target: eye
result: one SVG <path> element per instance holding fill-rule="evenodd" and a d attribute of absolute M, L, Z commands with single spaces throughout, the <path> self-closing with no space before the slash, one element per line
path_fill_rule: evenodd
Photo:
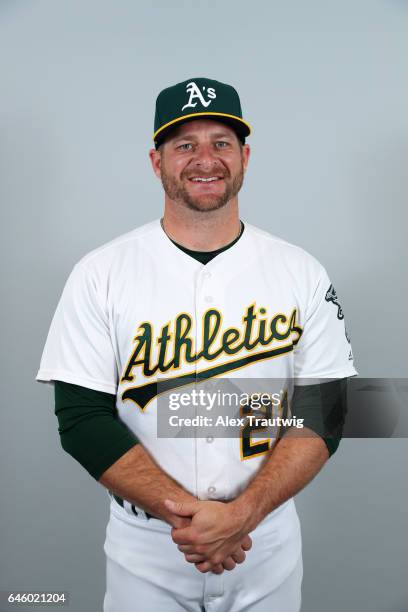
<path fill-rule="evenodd" d="M 191 150 L 191 149 L 193 145 L 190 143 L 183 143 L 177 147 L 177 149 L 183 151 L 187 151 Z"/>
<path fill-rule="evenodd" d="M 225 141 L 218 141 L 216 142 L 216 146 L 218 149 L 222 149 L 225 148 L 229 146 L 229 143 Z"/>

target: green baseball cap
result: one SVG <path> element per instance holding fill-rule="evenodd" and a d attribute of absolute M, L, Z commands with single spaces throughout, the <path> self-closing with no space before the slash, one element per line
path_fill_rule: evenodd
<path fill-rule="evenodd" d="M 229 125 L 237 134 L 242 141 L 251 133 L 251 126 L 243 120 L 239 96 L 236 90 L 230 85 L 214 80 L 206 78 L 192 78 L 162 90 L 157 97 L 154 124 L 154 133 L 153 138 L 156 148 L 161 144 L 170 131 L 182 123 L 200 118 L 210 118 Z"/>

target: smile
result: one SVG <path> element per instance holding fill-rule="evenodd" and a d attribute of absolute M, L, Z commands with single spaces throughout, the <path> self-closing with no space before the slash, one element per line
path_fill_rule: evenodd
<path fill-rule="evenodd" d="M 223 177 L 219 177 L 215 176 L 213 177 L 204 178 L 202 177 L 194 177 L 189 179 L 190 181 L 195 182 L 212 182 L 222 180 Z"/>

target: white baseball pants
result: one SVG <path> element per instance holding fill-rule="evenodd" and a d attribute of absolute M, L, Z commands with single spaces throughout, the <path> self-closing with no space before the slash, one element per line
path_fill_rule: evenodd
<path fill-rule="evenodd" d="M 161 520 L 133 517 L 112 499 L 110 519 L 107 528 L 104 548 L 106 556 L 106 590 L 103 612 L 299 612 L 301 604 L 301 585 L 303 573 L 300 526 L 293 500 L 289 501 L 262 522 L 252 534 L 253 547 L 247 554 L 245 562 L 220 575 L 199 572 L 193 564 L 187 563 L 170 536 L 171 527 Z"/>

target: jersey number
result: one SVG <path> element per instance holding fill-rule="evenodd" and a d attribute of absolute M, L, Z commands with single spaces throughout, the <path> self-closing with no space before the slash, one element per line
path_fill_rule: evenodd
<path fill-rule="evenodd" d="M 253 420 L 248 419 L 246 424 L 242 427 L 240 435 L 241 459 L 246 459 L 263 454 L 267 453 L 271 447 L 271 437 L 267 437 L 257 441 L 253 440 L 252 436 L 254 432 L 266 431 L 268 427 L 256 424 Z M 241 417 L 247 417 L 251 416 L 255 417 L 271 419 L 278 416 L 282 418 L 287 418 L 288 412 L 288 407 L 287 392 L 285 392 L 279 405 L 273 405 L 272 401 L 262 406 L 261 410 L 253 407 L 252 403 L 241 405 Z M 279 436 L 282 428 L 277 426 L 274 430 L 273 440 L 276 440 Z"/>

